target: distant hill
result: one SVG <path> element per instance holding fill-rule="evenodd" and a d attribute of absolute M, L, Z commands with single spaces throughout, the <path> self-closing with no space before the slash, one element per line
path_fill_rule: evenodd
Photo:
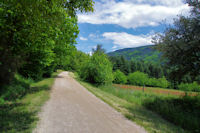
<path fill-rule="evenodd" d="M 160 59 L 161 53 L 158 51 L 152 48 L 155 46 L 151 45 L 149 46 L 145 46 L 133 48 L 128 48 L 117 50 L 116 51 L 107 53 L 109 56 L 119 56 L 123 55 L 127 60 L 144 60 L 142 61 L 147 62 L 160 63 Z"/>

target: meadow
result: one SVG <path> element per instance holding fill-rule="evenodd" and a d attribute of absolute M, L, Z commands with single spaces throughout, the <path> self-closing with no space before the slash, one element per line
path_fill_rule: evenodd
<path fill-rule="evenodd" d="M 190 96 L 196 96 L 200 93 L 196 92 L 191 92 L 179 90 L 171 89 L 166 89 L 155 87 L 145 87 L 130 85 L 129 85 L 114 84 L 112 85 L 118 88 L 132 90 L 142 91 L 148 93 L 162 94 L 167 95 L 171 95 L 180 96 L 180 97 L 189 95 Z"/>

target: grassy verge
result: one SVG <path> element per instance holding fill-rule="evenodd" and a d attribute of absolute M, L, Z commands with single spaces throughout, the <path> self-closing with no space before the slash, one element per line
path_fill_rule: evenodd
<path fill-rule="evenodd" d="M 30 133 L 35 127 L 38 120 L 37 114 L 41 107 L 49 98 L 50 89 L 54 82 L 54 77 L 56 77 L 60 71 L 56 71 L 58 72 L 53 73 L 52 77 L 44 79 L 38 82 L 34 82 L 20 77 L 17 77 L 16 81 L 14 83 L 16 84 L 13 84 L 8 87 L 9 91 L 0 96 L 6 100 L 0 103 L 0 132 L 5 133 L 19 133 L 17 132 L 24 133 Z M 15 89 L 15 91 L 19 91 L 20 89 L 20 93 L 14 93 L 10 91 L 11 89 Z M 23 90 L 26 89 L 26 91 Z M 18 87 L 20 88 L 15 88 Z"/>
<path fill-rule="evenodd" d="M 73 75 L 82 85 L 95 95 L 104 101 L 123 114 L 124 116 L 145 128 L 148 132 L 153 133 L 183 133 L 188 132 L 190 131 L 186 131 L 180 127 L 173 124 L 164 119 L 159 115 L 157 114 L 160 114 L 155 112 L 157 111 L 152 111 L 144 106 L 145 101 L 148 99 L 149 101 L 153 101 L 158 98 L 164 98 L 162 99 L 169 98 L 178 98 L 174 96 L 169 97 L 169 96 L 160 95 L 156 94 L 145 93 L 138 91 L 127 90 L 123 89 L 119 89 L 113 86 L 106 86 L 98 87 L 98 88 L 88 83 L 84 82 L 80 80 L 79 79 L 77 75 Z"/>

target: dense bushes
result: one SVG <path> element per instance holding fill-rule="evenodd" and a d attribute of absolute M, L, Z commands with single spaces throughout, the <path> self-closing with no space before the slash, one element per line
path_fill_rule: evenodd
<path fill-rule="evenodd" d="M 114 77 L 114 81 L 112 82 L 119 84 L 126 84 L 127 80 L 127 78 L 125 74 L 119 70 L 118 70 L 113 73 Z"/>
<path fill-rule="evenodd" d="M 188 91 L 193 91 L 200 92 L 200 84 L 199 86 L 197 82 L 192 82 L 194 83 L 182 83 L 177 87 L 181 90 Z"/>
<path fill-rule="evenodd" d="M 89 81 L 89 82 L 97 84 L 97 85 L 108 84 L 112 83 L 113 79 L 112 69 L 112 65 L 105 54 L 97 52 L 93 54 L 92 57 L 89 58 L 89 60 L 85 61 L 82 66 L 80 72 L 80 77 L 84 80 Z"/>
<path fill-rule="evenodd" d="M 149 78 L 146 84 L 147 86 L 156 87 L 166 88 L 169 87 L 169 83 L 166 79 L 165 77 L 157 79 L 155 78 Z"/>
<path fill-rule="evenodd" d="M 167 81 L 165 77 L 157 79 L 155 78 L 148 78 L 150 77 L 146 74 L 138 71 L 133 73 L 132 73 L 128 75 L 128 80 L 129 84 L 143 86 L 143 85 L 152 87 L 156 87 L 167 88 L 169 86 L 169 82 Z"/>
<path fill-rule="evenodd" d="M 133 85 L 137 85 L 142 86 L 147 84 L 148 80 L 148 75 L 144 73 L 138 71 L 133 73 L 132 73 L 128 75 L 128 82 Z"/>

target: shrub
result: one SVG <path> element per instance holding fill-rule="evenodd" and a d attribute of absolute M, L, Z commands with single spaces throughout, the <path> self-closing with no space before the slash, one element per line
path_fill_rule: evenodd
<path fill-rule="evenodd" d="M 181 83 L 179 86 L 178 84 L 178 88 L 181 90 L 188 91 L 193 91 L 200 92 L 200 84 L 199 86 L 197 82 L 192 82 L 194 83 Z"/>
<path fill-rule="evenodd" d="M 133 85 L 137 85 L 142 86 L 146 84 L 147 84 L 148 80 L 149 79 L 147 74 L 137 71 L 137 72 L 132 73 L 128 75 L 128 82 Z"/>
<path fill-rule="evenodd" d="M 127 82 L 127 78 L 125 74 L 119 70 L 115 71 L 113 75 L 114 75 L 114 81 L 112 82 L 119 84 L 125 84 Z"/>
<path fill-rule="evenodd" d="M 158 80 L 155 78 L 149 78 L 146 84 L 146 86 L 154 87 L 158 86 Z"/>
<path fill-rule="evenodd" d="M 94 53 L 90 59 L 84 63 L 81 69 L 80 75 L 82 79 L 98 85 L 108 84 L 112 83 L 113 79 L 112 69 L 112 65 L 105 54 L 96 52 L 98 53 Z"/>
<path fill-rule="evenodd" d="M 158 81 L 157 87 L 165 88 L 169 87 L 169 82 L 167 81 L 165 77 L 161 78 L 159 78 Z"/>

